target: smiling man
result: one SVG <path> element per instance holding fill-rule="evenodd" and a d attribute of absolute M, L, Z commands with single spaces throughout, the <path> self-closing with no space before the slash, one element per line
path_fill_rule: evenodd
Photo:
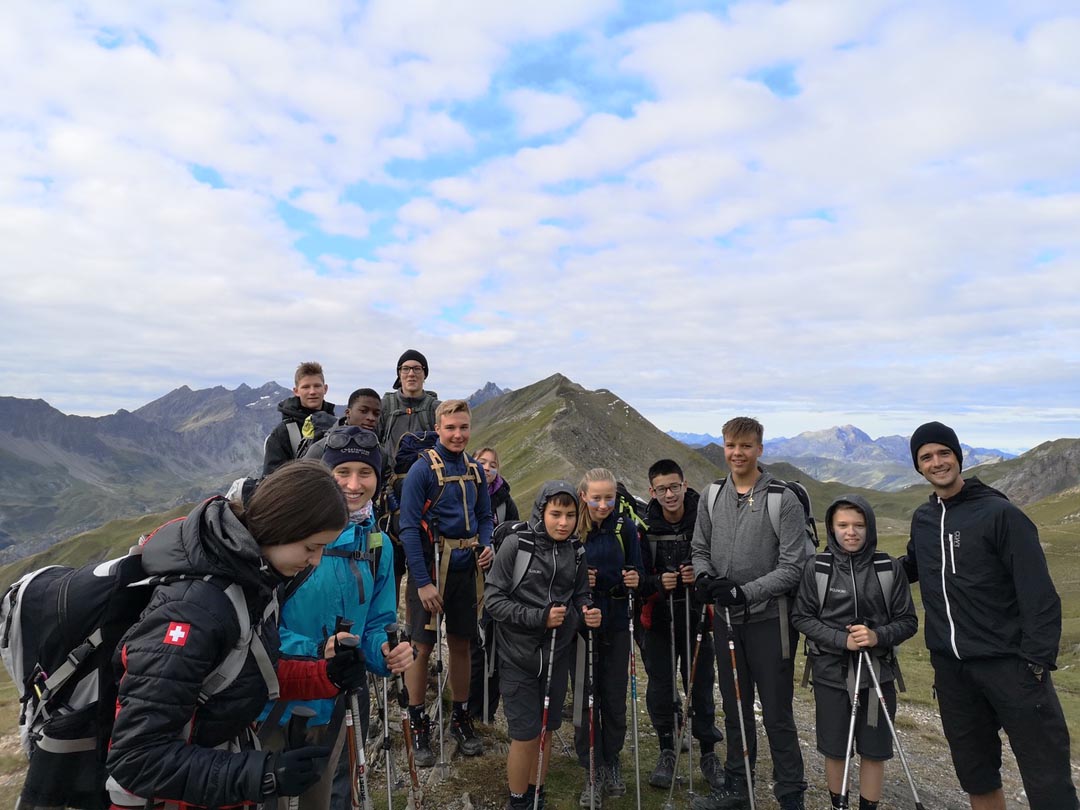
<path fill-rule="evenodd" d="M 914 467 L 933 486 L 933 495 L 914 512 L 904 568 L 911 582 L 919 581 L 925 610 L 925 638 L 935 673 L 935 688 L 943 726 L 960 783 L 974 810 L 1006 810 L 1001 784 L 1001 728 L 1007 732 L 1031 807 L 1070 810 L 1079 806 L 1071 778 L 1069 733 L 1052 681 L 1061 636 L 1061 607 L 1034 524 L 1002 494 L 975 478 L 962 479 L 962 450 L 955 431 L 940 422 L 928 422 L 914 431 L 910 444 Z"/>
<path fill-rule="evenodd" d="M 716 628 L 717 675 L 723 702 L 727 748 L 724 783 L 707 796 L 694 798 L 693 810 L 740 810 L 751 806 L 739 718 L 731 657 L 727 650 L 729 634 L 726 619 L 730 615 L 746 732 L 749 768 L 752 772 L 757 753 L 754 693 L 758 693 L 773 763 L 773 790 L 782 810 L 803 810 L 804 766 L 793 714 L 794 658 L 790 651 L 797 649 L 798 636 L 783 605 L 801 578 L 808 557 L 804 537 L 804 512 L 796 494 L 784 487 L 780 506 L 779 537 L 767 512 L 769 483 L 775 478 L 757 464 L 763 452 L 763 425 L 751 417 L 737 417 L 723 425 L 724 451 L 731 478 L 710 486 L 700 503 L 691 546 L 698 598 L 715 599 L 718 606 Z"/>

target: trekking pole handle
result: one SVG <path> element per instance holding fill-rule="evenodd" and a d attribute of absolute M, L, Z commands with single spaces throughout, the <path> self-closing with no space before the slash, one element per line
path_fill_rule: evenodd
<path fill-rule="evenodd" d="M 392 650 L 400 644 L 400 631 L 398 623 L 392 623 L 387 625 L 386 625 L 384 629 L 386 633 L 388 646 Z"/>

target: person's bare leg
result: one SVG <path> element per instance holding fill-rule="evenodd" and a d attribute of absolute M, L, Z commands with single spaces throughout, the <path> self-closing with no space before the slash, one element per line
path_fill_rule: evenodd
<path fill-rule="evenodd" d="M 511 740 L 507 761 L 507 775 L 510 792 L 520 795 L 524 794 L 527 790 L 535 770 L 538 756 L 539 737 L 528 741 Z"/>
<path fill-rule="evenodd" d="M 969 799 L 972 810 L 1006 810 L 1006 804 L 1003 789 L 1000 788 L 995 791 L 983 794 L 969 794 Z"/>
<path fill-rule="evenodd" d="M 405 671 L 404 675 L 409 695 L 410 705 L 415 706 L 423 706 L 426 698 L 429 660 L 432 650 L 432 646 L 415 641 L 414 645 L 417 651 L 417 657 L 413 664 Z"/>
<path fill-rule="evenodd" d="M 844 760 L 825 757 L 825 769 L 828 789 L 831 793 L 840 794 L 842 791 L 842 785 L 844 765 Z"/>
<path fill-rule="evenodd" d="M 449 648 L 449 676 L 452 700 L 459 703 L 468 702 L 471 676 L 471 643 L 469 638 L 448 634 L 446 637 Z"/>
<path fill-rule="evenodd" d="M 865 758 L 860 758 L 860 795 L 869 801 L 876 802 L 880 801 L 882 793 L 885 767 L 885 762 L 880 760 L 869 760 Z"/>

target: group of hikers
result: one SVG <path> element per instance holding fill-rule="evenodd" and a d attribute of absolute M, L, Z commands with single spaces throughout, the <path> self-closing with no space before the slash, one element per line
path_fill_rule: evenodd
<path fill-rule="evenodd" d="M 370 809 L 365 744 L 374 675 L 381 677 L 388 800 L 392 802 L 389 695 L 400 703 L 411 803 L 423 804 L 417 769 L 446 766 L 446 735 L 464 757 L 486 753 L 472 718 L 491 724 L 500 702 L 510 739 L 506 775 L 510 810 L 544 807 L 551 748 L 572 691 L 573 749 L 583 773 L 579 805 L 594 810 L 629 790 L 622 760 L 630 714 L 637 807 L 643 782 L 672 799 L 684 753 L 693 810 L 757 808 L 757 701 L 771 754 L 773 794 L 780 809 L 804 808 L 807 783 L 793 707 L 796 655 L 803 634 L 816 707 L 815 728 L 832 807 L 855 806 L 848 787 L 852 751 L 860 757 L 857 807 L 872 810 L 882 798 L 885 762 L 895 754 L 896 692 L 903 685 L 895 649 L 918 630 L 909 582 L 919 582 L 942 725 L 959 782 L 975 810 L 1003 809 L 1000 729 L 1008 735 L 1031 807 L 1077 809 L 1067 726 L 1052 683 L 1061 632 L 1061 608 L 1034 525 L 998 491 L 961 473 L 963 453 L 955 431 L 936 421 L 919 426 L 911 438 L 912 461 L 934 490 L 913 515 L 906 555 L 896 560 L 879 550 L 874 510 L 858 494 L 842 495 L 825 510 L 826 545 L 816 549 L 799 489 L 762 467 L 763 427 L 752 417 L 735 417 L 722 426 L 728 476 L 695 491 L 675 459 L 659 459 L 648 468 L 649 499 L 643 506 L 602 466 L 541 485 L 527 517 L 521 520 L 494 448 L 468 451 L 473 416 L 465 400 L 440 400 L 424 387 L 430 370 L 425 355 L 411 349 L 400 356 L 392 392 L 358 389 L 337 419 L 319 363 L 301 363 L 279 424 L 266 439 L 263 475 L 141 540 L 141 565 L 155 585 L 147 607 L 117 643 L 115 713 L 106 764 L 113 807 L 218 807 L 277 802 L 281 810 Z M 645 778 L 639 772 L 637 656 L 648 678 L 644 704 L 660 745 L 658 758 Z M 714 685 L 722 695 L 723 731 L 716 727 Z M 693 795 L 694 756 L 706 789 Z M 443 720 L 443 683 L 450 685 L 449 722 Z M 905 760 L 904 767 L 917 807 L 920 799 Z M 240 657 L 227 675 L 221 661 Z"/>

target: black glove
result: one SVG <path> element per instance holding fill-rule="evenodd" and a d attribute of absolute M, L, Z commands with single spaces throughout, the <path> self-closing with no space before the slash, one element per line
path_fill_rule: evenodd
<path fill-rule="evenodd" d="M 338 643 L 335 656 L 327 661 L 326 673 L 329 680 L 340 689 L 345 691 L 366 687 L 367 674 L 365 657 L 358 647 Z"/>
<path fill-rule="evenodd" d="M 700 603 L 710 603 L 714 601 L 713 592 L 713 587 L 717 581 L 716 578 L 708 574 L 701 574 L 696 579 L 694 585 L 694 596 Z"/>
<path fill-rule="evenodd" d="M 299 796 L 319 780 L 331 753 L 331 748 L 324 746 L 311 746 L 272 754 L 267 759 L 264 784 L 270 788 L 268 792 L 264 791 L 264 795 Z"/>
<path fill-rule="evenodd" d="M 738 604 L 743 604 L 747 601 L 745 595 L 741 587 L 730 579 L 724 578 L 715 581 L 712 585 L 714 597 L 716 602 L 723 606 L 730 606 Z"/>

